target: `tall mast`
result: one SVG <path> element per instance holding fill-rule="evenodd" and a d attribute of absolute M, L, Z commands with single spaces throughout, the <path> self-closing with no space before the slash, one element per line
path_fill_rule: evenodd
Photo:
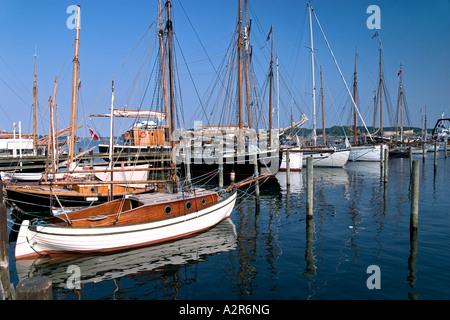
<path fill-rule="evenodd" d="M 279 110 L 280 100 L 279 83 L 279 72 L 278 53 L 276 56 L 276 64 L 277 82 L 277 129 L 278 131 L 280 127 L 279 120 Z"/>
<path fill-rule="evenodd" d="M 309 15 L 310 37 L 310 45 L 311 57 L 312 87 L 312 91 L 313 113 L 313 133 L 312 131 L 314 145 L 316 145 L 316 138 L 317 140 L 316 131 L 316 111 L 315 96 L 315 92 L 316 88 L 315 85 L 314 64 L 314 57 L 313 38 L 312 25 L 311 10 L 312 10 L 310 1 L 307 5 L 308 7 Z"/>
<path fill-rule="evenodd" d="M 158 15 L 159 19 L 159 38 L 160 48 L 161 62 L 162 82 L 164 105 L 166 124 L 168 120 L 167 95 L 166 90 L 165 69 L 164 53 L 163 40 L 162 17 L 161 0 L 159 0 L 159 11 Z"/>
<path fill-rule="evenodd" d="M 383 89 L 382 70 L 382 50 L 381 39 L 380 42 L 380 55 L 379 59 L 380 71 L 380 82 L 379 80 L 380 86 L 380 134 L 382 138 L 383 136 L 383 109 L 382 105 L 383 99 Z"/>
<path fill-rule="evenodd" d="M 70 139 L 69 152 L 69 166 L 73 162 L 74 154 L 75 133 L 76 111 L 77 82 L 78 72 L 78 62 L 79 64 L 78 57 L 79 38 L 80 28 L 80 5 L 78 5 L 77 15 L 76 22 L 76 30 L 75 49 L 73 63 L 73 67 L 72 100 L 71 123 Z"/>
<path fill-rule="evenodd" d="M 243 135 L 242 131 L 243 127 L 243 107 L 242 76 L 243 71 L 242 62 L 242 8 L 242 4 L 241 0 L 239 0 L 239 4 L 238 33 L 238 41 L 237 45 L 238 55 L 238 85 L 239 107 L 239 132 L 238 151 L 242 151 L 243 143 Z"/>
<path fill-rule="evenodd" d="M 166 24 L 168 44 L 168 58 L 169 78 L 170 94 L 169 92 L 170 117 L 170 123 L 169 136 L 171 144 L 172 155 L 172 159 L 171 163 L 172 169 L 176 168 L 175 167 L 175 152 L 174 154 L 175 146 L 174 136 L 175 124 L 175 117 L 174 94 L 173 64 L 172 40 L 173 32 L 173 27 L 171 17 L 171 5 L 170 0 L 166 1 L 167 11 L 167 20 Z M 176 184 L 176 171 L 172 170 L 172 174 L 173 192 L 175 192 L 177 187 Z"/>
<path fill-rule="evenodd" d="M 374 89 L 373 94 L 374 108 L 373 125 L 373 133 L 375 136 L 375 132 L 376 116 L 376 92 Z"/>
<path fill-rule="evenodd" d="M 354 78 L 353 91 L 354 101 L 355 107 L 357 104 L 356 92 L 357 86 L 357 49 L 356 47 L 355 54 L 355 61 Z M 354 108 L 354 145 L 358 144 L 357 143 L 357 115 L 356 108 Z"/>
<path fill-rule="evenodd" d="M 322 71 L 322 67 L 320 64 L 320 70 L 321 88 L 321 97 L 322 115 L 322 119 L 323 137 L 323 145 L 326 146 L 326 135 L 325 120 L 324 103 L 323 86 Z"/>
<path fill-rule="evenodd" d="M 55 181 L 56 179 L 56 148 L 56 141 L 55 134 L 57 134 L 54 129 L 54 119 L 53 117 L 55 108 L 56 94 L 57 84 L 58 78 L 56 75 L 54 85 L 53 99 L 52 101 L 50 97 L 51 104 L 50 102 L 50 133 L 52 160 L 52 165 L 53 179 L 51 180 Z"/>
<path fill-rule="evenodd" d="M 426 143 L 427 135 L 427 109 L 426 111 L 427 107 L 426 105 L 425 107 L 425 111 L 424 124 L 425 132 L 424 139 L 424 143 Z"/>
<path fill-rule="evenodd" d="M 109 151 L 109 162 L 108 166 L 110 171 L 110 181 L 112 182 L 113 180 L 113 156 L 114 152 L 113 150 L 114 128 L 114 80 L 112 80 L 112 90 L 111 97 L 110 118 L 110 130 Z M 114 194 L 113 189 L 113 184 L 111 183 L 112 184 L 108 185 L 109 191 L 109 200 L 112 201 L 113 199 Z"/>
<path fill-rule="evenodd" d="M 403 90 L 402 73 L 402 66 L 400 63 L 400 73 L 399 71 L 400 79 L 400 104 L 401 120 L 400 137 L 402 143 L 403 141 Z"/>
<path fill-rule="evenodd" d="M 272 102 L 273 74 L 273 31 L 271 26 L 272 35 L 271 36 L 271 51 L 270 70 L 270 77 L 269 106 L 269 139 L 268 146 L 270 150 L 272 143 L 272 109 L 273 111 Z"/>
<path fill-rule="evenodd" d="M 175 127 L 175 119 L 174 94 L 173 65 L 172 44 L 173 28 L 171 18 L 171 5 L 170 0 L 168 0 L 166 4 L 167 8 L 167 21 L 166 25 L 168 38 L 168 62 L 169 72 L 170 94 L 170 102 L 169 100 L 170 108 L 170 134 L 169 134 L 171 142 L 172 150 L 174 150 L 175 143 L 172 138 Z"/>
<path fill-rule="evenodd" d="M 251 118 L 250 99 L 249 68 L 249 57 L 248 48 L 249 50 L 250 27 L 248 17 L 248 0 L 245 0 L 245 4 L 246 24 L 246 33 L 245 54 L 245 58 L 246 80 L 246 93 L 247 115 L 247 122 L 248 128 L 251 128 Z"/>
<path fill-rule="evenodd" d="M 36 156 L 37 154 L 37 120 L 36 122 L 37 116 L 37 85 L 36 64 L 36 53 L 35 51 L 34 60 L 34 71 L 33 92 L 33 144 L 35 152 Z"/>

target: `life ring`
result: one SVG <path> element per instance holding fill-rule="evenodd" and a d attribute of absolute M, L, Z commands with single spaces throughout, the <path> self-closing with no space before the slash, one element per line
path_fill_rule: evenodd
<path fill-rule="evenodd" d="M 142 131 L 140 134 L 141 139 L 142 138 L 145 138 L 146 136 L 147 135 L 145 131 Z"/>

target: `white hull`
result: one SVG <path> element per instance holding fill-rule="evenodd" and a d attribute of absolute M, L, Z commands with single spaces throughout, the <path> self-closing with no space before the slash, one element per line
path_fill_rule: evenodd
<path fill-rule="evenodd" d="M 159 243 L 184 237 L 210 228 L 231 215 L 236 199 L 236 191 L 227 198 L 203 209 L 180 216 L 166 219 L 143 223 L 103 227 L 87 227 L 53 226 L 30 226 L 30 221 L 26 220 L 22 222 L 17 239 L 15 254 L 16 260 L 29 258 L 41 254 L 110 252 Z"/>
<path fill-rule="evenodd" d="M 300 171 L 302 170 L 303 162 L 303 153 L 298 151 L 301 149 L 298 147 L 290 149 L 289 157 L 290 161 L 290 171 Z M 286 165 L 286 151 L 283 151 L 282 160 L 279 171 L 284 172 L 285 172 L 287 168 Z"/>
<path fill-rule="evenodd" d="M 350 149 L 344 149 L 342 150 L 337 150 L 333 152 L 304 152 L 303 161 L 303 166 L 306 167 L 307 163 L 307 158 L 312 156 L 313 160 L 313 167 L 343 167 L 348 161 L 350 153 Z"/>
<path fill-rule="evenodd" d="M 27 181 L 38 181 L 42 178 L 42 174 L 41 172 L 33 173 L 35 172 L 26 173 L 28 172 L 23 173 L 21 172 L 17 173 L 1 172 L 1 179 L 4 180 L 8 180 Z"/>
<path fill-rule="evenodd" d="M 379 162 L 382 160 L 381 151 L 382 146 L 383 148 L 383 158 L 384 156 L 384 150 L 388 150 L 388 146 L 386 145 L 375 145 L 373 146 L 358 146 L 350 147 L 350 150 L 349 161 L 360 161 Z"/>

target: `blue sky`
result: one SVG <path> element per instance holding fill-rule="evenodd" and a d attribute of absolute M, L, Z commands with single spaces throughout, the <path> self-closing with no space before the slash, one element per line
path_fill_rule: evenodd
<path fill-rule="evenodd" d="M 88 0 L 73 1 L 57 0 L 30 1 L 20 0 L 1 0 L 0 23 L 0 129 L 12 132 L 13 122 L 22 121 L 22 132 L 32 132 L 31 114 L 34 54 L 37 47 L 39 102 L 39 134 L 48 133 L 48 98 L 52 95 L 55 76 L 58 76 L 58 128 L 69 126 L 74 30 L 67 29 L 66 22 L 70 15 L 65 11 L 69 5 L 79 4 L 81 8 L 80 58 L 82 86 L 79 107 L 80 135 L 88 136 L 86 123 L 97 129 L 101 135 L 108 136 L 108 121 L 88 118 L 91 113 L 107 113 L 110 103 L 110 85 L 114 75 L 156 16 L 158 1 Z M 368 126 L 373 124 L 372 95 L 377 86 L 379 45 L 377 38 L 371 39 L 376 30 L 367 28 L 366 22 L 370 15 L 365 12 L 370 4 L 380 7 L 381 27 L 378 31 L 382 39 L 384 71 L 392 106 L 396 107 L 399 81 L 398 72 L 402 63 L 405 93 L 412 126 L 421 126 L 422 110 L 427 106 L 428 127 L 432 127 L 442 111 L 447 111 L 446 116 L 450 117 L 450 0 L 415 1 L 395 0 L 314 0 L 312 5 L 348 84 L 351 89 L 356 46 L 358 51 L 358 96 L 361 112 Z M 173 18 L 177 44 L 183 52 L 177 55 L 183 99 L 184 117 L 191 122 L 199 107 L 199 96 L 204 97 L 230 42 L 237 18 L 237 0 L 173 0 Z M 306 0 L 249 0 L 255 63 L 261 64 L 258 70 L 266 70 L 270 54 L 268 46 L 260 49 L 272 24 L 274 32 L 274 49 L 279 59 L 281 77 L 293 88 L 297 106 L 292 110 L 296 119 L 302 111 L 312 118 L 309 49 L 309 37 Z M 322 65 L 325 85 L 326 126 L 349 124 L 349 103 L 345 88 L 319 29 L 314 21 L 314 42 L 316 61 L 316 87 L 321 88 L 317 65 Z M 132 77 L 117 78 L 116 108 L 124 104 L 126 94 L 124 81 L 128 81 L 128 88 L 133 85 Z M 289 97 L 283 96 L 280 108 L 280 126 L 286 126 L 292 104 Z M 116 126 L 116 136 L 129 128 L 124 124 Z M 386 111 L 384 126 L 390 125 Z"/>

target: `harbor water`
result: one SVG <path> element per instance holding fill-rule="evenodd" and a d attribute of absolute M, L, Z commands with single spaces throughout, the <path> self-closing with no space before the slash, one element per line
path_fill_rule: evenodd
<path fill-rule="evenodd" d="M 266 300 L 367 300 L 450 299 L 450 291 L 447 281 L 450 268 L 450 158 L 444 158 L 444 153 L 439 151 L 436 168 L 431 152 L 423 163 L 421 154 L 412 158 L 420 161 L 419 194 L 419 220 L 417 233 L 410 233 L 410 158 L 390 158 L 387 183 L 383 182 L 379 163 L 350 162 L 343 168 L 314 168 L 314 217 L 308 224 L 306 217 L 306 194 L 304 185 L 306 172 L 291 172 L 291 187 L 286 187 L 286 173 L 279 172 L 274 180 L 261 185 L 259 201 L 255 196 L 253 189 L 243 189 L 231 217 L 214 228 L 196 236 L 168 243 L 107 255 L 93 255 L 59 260 L 46 258 L 17 264 L 13 258 L 18 226 L 13 213 L 8 214 L 9 247 L 11 282 L 15 285 L 26 277 L 43 275 L 53 281 L 53 300 Z"/>

